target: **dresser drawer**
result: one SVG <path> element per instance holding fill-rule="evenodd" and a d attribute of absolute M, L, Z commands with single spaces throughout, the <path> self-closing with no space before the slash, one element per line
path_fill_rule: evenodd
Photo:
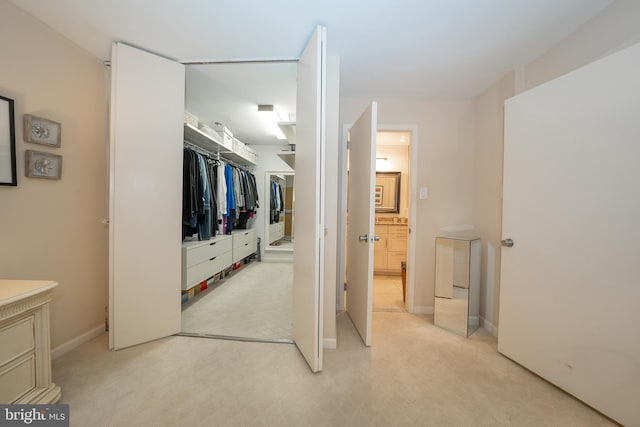
<path fill-rule="evenodd" d="M 8 362 L 22 355 L 34 350 L 34 315 L 28 317 L 11 324 L 0 329 L 0 343 L 3 343 L 0 347 L 0 367 Z"/>
<path fill-rule="evenodd" d="M 189 268 L 189 267 L 193 266 L 229 251 L 232 249 L 232 241 L 231 236 L 218 236 L 207 241 L 197 242 L 190 242 L 183 245 L 183 267 Z"/>
<path fill-rule="evenodd" d="M 0 369 L 0 403 L 5 404 L 12 403 L 35 387 L 35 357 L 33 353 L 28 356 L 21 358 L 7 366 Z"/>
<path fill-rule="evenodd" d="M 381 236 L 384 235 L 386 236 L 388 233 L 388 225 L 375 225 L 374 227 L 374 231 L 375 235 Z"/>
<path fill-rule="evenodd" d="M 233 263 L 238 262 L 255 252 L 256 252 L 256 245 L 251 243 L 246 243 L 242 246 L 234 247 L 233 254 Z"/>
<path fill-rule="evenodd" d="M 196 265 L 187 268 L 184 276 L 183 285 L 184 290 L 188 289 L 200 282 L 216 274 L 232 264 L 232 251 L 228 251 L 218 255 Z"/>
<path fill-rule="evenodd" d="M 388 227 L 388 232 L 389 236 L 398 237 L 404 237 L 406 238 L 408 233 L 407 232 L 408 228 L 404 225 L 391 225 L 389 226 Z"/>
<path fill-rule="evenodd" d="M 243 230 L 239 231 L 233 233 L 233 248 L 241 247 L 245 246 L 247 243 L 251 244 L 256 245 L 256 237 L 255 230 Z"/>

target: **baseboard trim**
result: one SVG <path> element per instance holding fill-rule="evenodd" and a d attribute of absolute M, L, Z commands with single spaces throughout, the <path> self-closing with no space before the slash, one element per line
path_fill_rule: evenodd
<path fill-rule="evenodd" d="M 56 359 L 61 356 L 69 352 L 84 343 L 100 335 L 105 332 L 105 328 L 104 324 L 102 324 L 58 346 L 51 351 L 51 358 Z"/>
<path fill-rule="evenodd" d="M 337 339 L 335 338 L 324 338 L 323 341 L 323 348 L 326 349 L 336 349 L 337 347 Z"/>
<path fill-rule="evenodd" d="M 434 307 L 432 306 L 414 306 L 414 310 L 413 313 L 415 314 L 430 315 L 434 314 Z"/>
<path fill-rule="evenodd" d="M 480 317 L 480 325 L 486 330 L 494 336 L 498 337 L 498 328 L 486 319 L 482 317 Z"/>
<path fill-rule="evenodd" d="M 261 260 L 262 262 L 271 263 L 292 263 L 293 261 L 293 256 L 289 254 L 285 254 L 284 256 L 280 256 L 266 255 L 263 254 Z"/>

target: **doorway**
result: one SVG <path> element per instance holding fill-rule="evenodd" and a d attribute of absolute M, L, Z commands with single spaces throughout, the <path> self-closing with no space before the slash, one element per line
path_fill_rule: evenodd
<path fill-rule="evenodd" d="M 374 246 L 374 280 L 373 311 L 405 311 L 406 293 L 406 275 L 410 195 L 409 191 L 411 132 L 398 130 L 378 130 L 376 137 L 376 180 L 374 200 L 375 206 L 375 234 L 379 237 Z"/>
<path fill-rule="evenodd" d="M 223 149 L 213 155 L 250 176 L 255 181 L 259 205 L 241 225 L 237 221 L 237 211 L 232 234 L 250 231 L 257 237 L 251 242 L 251 255 L 233 262 L 183 293 L 181 333 L 187 335 L 275 342 L 293 342 L 292 297 L 293 275 L 293 246 L 284 241 L 284 227 L 286 223 L 285 200 L 287 192 L 287 176 L 293 177 L 293 172 L 277 155 L 285 150 L 289 151 L 295 140 L 279 139 L 273 131 L 276 125 L 259 107 L 269 105 L 288 126 L 295 126 L 296 96 L 297 63 L 269 63 L 237 63 L 188 65 L 186 71 L 185 110 L 197 117 L 200 129 L 206 133 L 215 132 L 223 139 L 228 135 L 233 142 L 242 141 L 256 154 L 257 162 L 248 162 L 239 157 L 231 156 Z M 279 259 L 276 265 L 266 254 L 266 249 L 276 242 L 288 250 L 288 259 Z M 269 189 L 274 180 L 282 198 L 277 200 L 276 210 L 271 209 L 272 198 Z M 277 230 L 270 226 L 270 217 L 282 232 L 282 237 L 275 239 Z M 226 218 L 219 218 L 219 222 L 233 220 L 231 214 Z M 198 236 L 189 236 L 188 240 L 199 240 Z M 224 237 L 226 229 L 219 234 Z"/>
<path fill-rule="evenodd" d="M 179 292 L 182 282 L 180 233 L 182 197 L 181 179 L 184 153 L 185 65 L 159 55 L 138 49 L 121 42 L 114 42 L 112 50 L 111 67 L 109 167 L 109 349 L 117 350 L 171 335 L 180 332 L 181 316 Z M 297 283 L 293 291 L 293 341 L 314 373 L 322 369 L 322 332 L 323 316 L 321 294 L 324 236 L 321 232 L 324 220 L 324 196 L 308 190 L 310 201 L 299 196 L 297 239 L 302 243 L 296 249 L 294 279 Z M 297 133 L 300 141 L 296 148 L 300 169 L 295 183 L 305 189 L 325 187 L 324 161 L 326 111 L 337 109 L 338 96 L 327 98 L 327 80 L 337 81 L 337 72 L 327 76 L 326 28 L 317 26 L 299 58 L 293 62 L 298 62 L 296 78 Z M 245 241 L 231 237 L 233 250 L 240 244 L 232 256 L 246 258 Z M 139 304 L 153 297 L 153 304 Z M 204 257 L 209 261 L 218 261 L 216 257 Z M 244 234 L 247 241 L 253 233 Z M 228 248 L 215 247 L 214 252 Z M 337 91 L 337 84 L 330 93 Z"/>
<path fill-rule="evenodd" d="M 415 224 L 416 198 L 414 194 L 417 186 L 415 171 L 417 167 L 417 125 L 389 125 L 379 124 L 376 133 L 376 172 L 384 173 L 399 172 L 397 207 L 393 206 L 391 211 L 378 210 L 375 215 L 376 221 L 375 230 L 380 239 L 374 244 L 374 270 L 373 301 L 374 311 L 403 311 L 414 312 L 414 291 L 415 235 L 411 231 Z M 347 304 L 346 273 L 347 266 L 346 249 L 347 223 L 342 223 L 340 251 L 343 251 L 338 272 L 339 276 L 337 292 L 337 311 L 345 310 Z M 351 125 L 344 125 L 342 141 L 343 164 L 341 209 L 343 218 L 347 217 L 348 166 L 347 143 L 348 135 Z M 384 181 L 376 184 L 378 188 L 378 195 L 384 197 L 385 192 Z M 385 200 L 378 200 L 379 204 L 384 204 Z M 380 194 L 380 186 L 384 187 Z"/>

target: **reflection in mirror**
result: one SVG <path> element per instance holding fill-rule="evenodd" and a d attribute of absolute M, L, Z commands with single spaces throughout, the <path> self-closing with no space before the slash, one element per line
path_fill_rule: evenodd
<path fill-rule="evenodd" d="M 268 244 L 266 250 L 275 249 L 273 250 L 293 251 L 293 247 L 294 237 L 293 233 L 294 213 L 294 193 L 293 188 L 295 176 L 293 172 L 271 172 L 266 172 L 266 191 L 267 195 L 264 200 L 269 200 L 269 209 L 268 222 L 265 226 L 265 234 Z"/>
<path fill-rule="evenodd" d="M 439 237 L 436 240 L 436 268 L 435 291 L 434 324 L 463 336 L 469 336 L 479 327 L 479 287 L 480 265 L 480 240 L 471 238 Z"/>
<path fill-rule="evenodd" d="M 376 181 L 374 197 L 375 207 L 375 212 L 380 213 L 399 213 L 400 201 L 400 182 L 401 172 L 376 172 Z"/>

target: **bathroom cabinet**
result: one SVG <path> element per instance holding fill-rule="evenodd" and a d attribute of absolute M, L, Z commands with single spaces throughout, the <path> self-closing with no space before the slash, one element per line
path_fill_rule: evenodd
<path fill-rule="evenodd" d="M 401 274 L 401 262 L 406 262 L 407 244 L 407 224 L 375 224 L 375 233 L 380 239 L 374 243 L 374 272 L 378 274 Z"/>

